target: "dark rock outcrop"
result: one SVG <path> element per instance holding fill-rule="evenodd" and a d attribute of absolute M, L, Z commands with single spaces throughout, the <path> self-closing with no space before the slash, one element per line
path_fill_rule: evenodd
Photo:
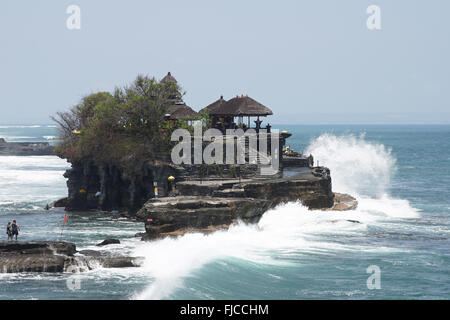
<path fill-rule="evenodd" d="M 331 185 L 331 178 L 328 169 L 324 169 L 323 174 L 315 175 L 314 172 L 290 178 L 284 178 L 266 181 L 254 181 L 247 183 L 243 183 L 242 187 L 246 196 L 248 197 L 271 200 L 272 207 L 281 203 L 295 201 L 299 200 L 310 209 L 319 209 L 332 207 L 334 203 L 334 196 Z"/>
<path fill-rule="evenodd" d="M 67 206 L 68 202 L 68 198 L 66 197 L 64 198 L 63 198 L 53 202 L 50 206 L 50 207 L 57 208 L 65 208 Z"/>
<path fill-rule="evenodd" d="M 139 266 L 142 262 L 143 258 L 127 257 L 109 257 L 105 258 L 95 259 L 105 268 L 126 268 L 135 267 Z"/>
<path fill-rule="evenodd" d="M 21 242 L 9 241 L 11 242 L 0 242 L 0 257 L 11 255 L 15 255 L 19 254 L 24 255 L 60 255 L 73 256 L 76 252 L 76 248 L 75 244 L 71 243 L 63 242 L 43 241 Z"/>
<path fill-rule="evenodd" d="M 208 232 L 227 227 L 237 220 L 242 220 L 248 222 L 258 222 L 261 217 L 267 210 L 285 202 L 298 201 L 311 209 L 319 209 L 332 208 L 334 204 L 334 194 L 331 187 L 331 180 L 328 169 L 320 167 L 305 171 L 299 175 L 288 178 L 266 179 L 245 179 L 240 181 L 236 179 L 200 181 L 185 181 L 178 184 L 177 189 L 181 196 L 150 199 L 136 215 L 138 219 L 145 222 L 146 234 L 142 239 L 149 240 L 167 236 L 177 236 L 192 231 Z"/>
<path fill-rule="evenodd" d="M 0 242 L 0 272 L 5 273 L 30 272 L 63 272 L 67 258 L 73 256 L 76 252 L 75 244 L 63 242 L 37 241 L 39 242 Z"/>
<path fill-rule="evenodd" d="M 270 207 L 270 201 L 262 199 L 258 200 L 245 198 L 224 198 L 196 196 L 182 196 L 178 197 L 172 197 L 153 199 L 147 202 L 141 210 L 137 213 L 137 217 L 146 222 L 146 234 L 143 239 L 148 240 L 157 238 L 168 235 L 179 234 L 189 230 L 205 230 L 211 227 L 218 226 L 228 226 L 239 219 L 250 222 L 258 221 L 263 214 Z"/>
<path fill-rule="evenodd" d="M 68 197 L 65 210 L 72 211 L 99 210 L 107 211 L 118 210 L 133 213 L 140 209 L 147 200 L 155 196 L 154 185 L 156 183 L 158 187 L 158 193 L 161 197 L 167 195 L 168 187 L 167 177 L 175 174 L 173 168 L 169 165 L 162 163 L 147 164 L 139 170 L 139 174 L 131 175 L 126 173 L 120 168 L 113 166 L 106 166 L 96 165 L 92 163 L 86 163 L 82 164 L 72 164 L 72 168 L 66 171 L 64 176 L 68 179 L 67 183 L 68 189 Z"/>
<path fill-rule="evenodd" d="M 112 244 L 120 244 L 120 240 L 116 239 L 105 239 L 104 241 L 96 245 L 99 246 L 104 246 Z"/>
<path fill-rule="evenodd" d="M 0 273 L 9 273 L 32 272 L 63 272 L 65 267 L 66 259 L 68 259 L 64 256 L 30 255 L 18 255 L 16 256 L 5 257 L 1 256 L 0 259 Z"/>
<path fill-rule="evenodd" d="M 100 210 L 118 210 L 145 222 L 146 232 L 142 239 L 148 240 L 168 236 L 175 236 L 191 231 L 207 232 L 226 227 L 238 220 L 256 223 L 267 210 L 285 202 L 299 201 L 310 209 L 330 209 L 341 210 L 352 207 L 353 202 L 340 202 L 335 206 L 335 196 L 333 192 L 329 168 L 322 167 L 304 167 L 292 176 L 286 177 L 279 173 L 273 176 L 255 176 L 254 169 L 248 170 L 247 175 L 236 175 L 232 168 L 217 167 L 212 172 L 213 176 L 203 176 L 204 166 L 176 166 L 163 162 L 155 162 L 144 165 L 133 174 L 127 173 L 122 169 L 112 166 L 102 166 L 91 163 L 75 164 L 64 174 L 68 179 L 69 194 L 66 209 L 70 211 L 95 209 Z M 169 185 L 167 178 L 172 175 L 176 178 L 173 185 Z M 159 194 L 155 195 L 155 184 Z"/>
<path fill-rule="evenodd" d="M 335 211 L 345 211 L 352 210 L 356 209 L 358 205 L 358 201 L 353 197 L 347 194 L 335 193 L 335 199 L 333 207 L 329 209 Z"/>
<path fill-rule="evenodd" d="M 37 156 L 50 155 L 54 155 L 53 148 L 49 143 L 45 142 L 6 142 L 4 139 L 0 138 L 0 156 Z"/>
<path fill-rule="evenodd" d="M 328 168 L 319 167 L 319 168 L 308 169 L 303 172 L 288 178 L 244 179 L 240 180 L 236 179 L 207 181 L 185 181 L 177 184 L 177 188 L 180 194 L 187 196 L 236 197 L 259 199 L 269 200 L 272 207 L 280 203 L 300 200 L 306 206 L 311 209 L 320 209 L 331 208 L 334 203 L 334 195 L 332 188 L 330 173 Z"/>
<path fill-rule="evenodd" d="M 78 270 L 80 271 L 93 269 L 97 265 L 108 268 L 137 267 L 141 262 L 140 258 L 128 257 L 116 257 L 108 256 L 107 253 L 91 250 L 85 250 L 80 252 L 81 256 L 75 254 L 77 253 L 75 244 L 64 242 L 38 241 L 34 242 L 0 242 L 0 273 L 40 272 L 66 272 L 72 270 Z"/>

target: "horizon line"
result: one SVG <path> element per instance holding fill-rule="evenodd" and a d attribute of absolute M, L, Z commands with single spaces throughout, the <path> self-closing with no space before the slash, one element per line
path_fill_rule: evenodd
<path fill-rule="evenodd" d="M 450 125 L 450 122 L 446 123 L 387 123 L 332 123 L 328 122 L 318 123 L 279 123 L 273 122 L 271 126 L 281 126 L 286 125 L 293 126 L 291 125 L 306 126 L 331 125 L 342 125 L 342 126 L 346 125 L 350 126 L 371 125 L 389 125 L 400 126 L 407 125 L 424 126 L 428 125 L 433 126 L 446 126 Z M 0 126 L 16 127 L 20 126 L 27 127 L 36 126 L 57 127 L 57 124 L 53 123 L 4 123 L 0 122 Z"/>

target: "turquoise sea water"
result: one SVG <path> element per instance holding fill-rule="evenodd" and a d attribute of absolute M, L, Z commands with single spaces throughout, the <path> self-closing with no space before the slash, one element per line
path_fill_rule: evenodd
<path fill-rule="evenodd" d="M 112 213 L 71 213 L 63 235 L 64 240 L 76 243 L 79 249 L 96 248 L 95 244 L 108 237 L 120 238 L 123 243 L 109 247 L 114 253 L 146 257 L 142 268 L 116 269 L 99 269 L 77 274 L 0 274 L 0 299 L 398 299 L 449 299 L 450 292 L 450 126 L 373 126 L 278 126 L 294 134 L 287 142 L 295 150 L 313 154 L 316 162 L 331 169 L 334 191 L 350 193 L 358 198 L 360 204 L 356 210 L 345 212 L 309 211 L 297 203 L 286 204 L 266 213 L 258 225 L 237 224 L 229 230 L 208 235 L 190 234 L 177 239 L 167 239 L 144 244 L 133 235 L 143 231 L 143 224 L 122 220 Z M 63 173 L 69 164 L 55 157 L 0 157 L 0 226 L 16 218 L 21 226 L 20 240 L 57 240 L 60 235 L 64 212 L 60 210 L 44 211 L 44 205 L 67 194 Z M 55 128 L 50 126 L 0 126 L 0 136 L 9 141 L 54 141 Z M 366 283 L 370 275 L 366 271 L 369 266 L 378 266 L 381 271 L 381 289 L 369 290 Z M 69 284 L 75 280 L 80 284 L 75 288 Z"/>

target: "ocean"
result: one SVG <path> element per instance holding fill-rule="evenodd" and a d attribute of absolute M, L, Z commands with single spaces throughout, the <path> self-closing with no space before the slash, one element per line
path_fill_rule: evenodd
<path fill-rule="evenodd" d="M 293 133 L 287 144 L 294 150 L 313 155 L 316 163 L 330 168 L 334 191 L 352 194 L 360 203 L 356 210 L 343 212 L 309 211 L 299 203 L 288 203 L 266 212 L 257 225 L 235 224 L 228 230 L 206 235 L 193 233 L 177 238 L 146 243 L 133 236 L 145 230 L 143 224 L 125 220 L 113 213 L 86 212 L 69 215 L 62 239 L 75 243 L 78 249 L 99 249 L 94 245 L 106 238 L 119 238 L 122 244 L 107 246 L 115 254 L 145 257 L 143 266 L 139 268 L 113 269 L 98 268 L 91 271 L 73 274 L 0 274 L 0 299 L 446 299 L 450 298 L 450 126 L 408 125 L 317 125 L 297 126 L 273 126 Z M 44 210 L 45 205 L 67 195 L 66 181 L 62 174 L 70 166 L 66 161 L 52 156 L 30 157 L 7 157 L 0 157 L 0 226 L 16 218 L 21 227 L 20 240 L 59 240 L 65 211 L 60 209 Z M 25 126 L 1 125 L 0 136 L 9 141 L 48 141 L 54 144 L 57 135 L 55 125 Z M 373 269 L 378 270 L 378 287 L 370 286 Z"/>

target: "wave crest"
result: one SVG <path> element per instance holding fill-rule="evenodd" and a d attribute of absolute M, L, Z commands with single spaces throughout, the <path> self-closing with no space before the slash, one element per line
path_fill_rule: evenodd
<path fill-rule="evenodd" d="M 358 136 L 353 135 L 337 136 L 329 134 L 323 134 L 311 142 L 306 151 L 307 154 L 312 154 L 317 161 L 322 165 L 328 167 L 331 171 L 334 192 L 341 192 L 356 195 L 362 195 L 376 197 L 380 197 L 387 193 L 392 175 L 395 170 L 396 159 L 392 156 L 391 149 L 387 148 L 382 144 L 365 141 L 365 134 Z"/>

